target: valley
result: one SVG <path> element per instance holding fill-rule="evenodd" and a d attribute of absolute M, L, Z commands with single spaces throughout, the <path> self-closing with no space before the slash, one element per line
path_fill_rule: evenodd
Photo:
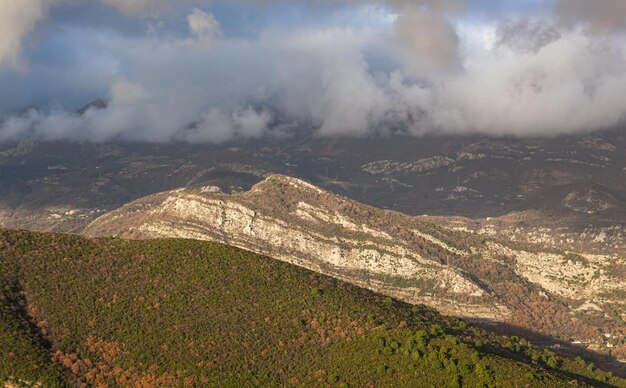
<path fill-rule="evenodd" d="M 0 212 L 5 226 L 54 231 L 79 231 L 100 215 L 141 197 L 172 189 L 214 186 L 227 193 L 246 191 L 271 174 L 283 174 L 303 179 L 320 187 L 363 203 L 408 214 L 453 217 L 459 216 L 477 219 L 508 217 L 512 224 L 527 222 L 528 232 L 541 235 L 541 229 L 559 228 L 567 238 L 586 232 L 585 243 L 595 243 L 594 249 L 616 245 L 623 251 L 626 212 L 626 156 L 620 150 L 626 149 L 626 136 L 619 130 L 602 132 L 595 135 L 539 139 L 489 138 L 474 136 L 445 137 L 337 138 L 317 138 L 304 131 L 284 139 L 236 141 L 220 145 L 122 143 L 98 144 L 67 142 L 38 142 L 24 139 L 18 143 L 0 145 Z M 385 140 L 385 147 L 378 147 L 381 140 Z"/>

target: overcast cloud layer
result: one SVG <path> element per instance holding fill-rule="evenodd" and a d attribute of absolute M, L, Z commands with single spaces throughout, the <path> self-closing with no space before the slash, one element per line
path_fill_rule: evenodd
<path fill-rule="evenodd" d="M 567 133 L 584 133 L 623 125 L 626 115 L 626 4 L 623 0 L 589 1 L 585 0 L 525 1 L 400 0 L 362 1 L 311 0 L 307 1 L 97 0 L 0 0 L 0 141 L 13 141 L 28 137 L 50 140 L 108 141 L 112 140 L 218 142 L 239 138 L 287 135 L 296 128 L 313 128 L 321 136 L 414 135 L 472 133 L 521 136 L 551 136 Z M 92 108 L 80 116 L 75 109 L 97 98 L 108 100 L 106 109 Z"/>

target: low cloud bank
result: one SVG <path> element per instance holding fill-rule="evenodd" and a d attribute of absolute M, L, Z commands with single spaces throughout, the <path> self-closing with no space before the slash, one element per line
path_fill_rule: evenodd
<path fill-rule="evenodd" d="M 381 19 L 378 23 L 313 21 L 295 29 L 276 22 L 249 38 L 229 37 L 216 17 L 205 8 L 192 7 L 187 14 L 187 37 L 178 37 L 160 33 L 134 37 L 100 31 L 94 45 L 117 63 L 107 92 L 108 104 L 104 109 L 93 108 L 81 115 L 61 109 L 32 110 L 3 119 L 0 124 L 0 142 L 29 137 L 50 140 L 66 139 L 97 142 L 114 140 L 151 141 L 221 142 L 237 138 L 255 138 L 289 133 L 290 128 L 305 125 L 314 127 L 320 136 L 352 136 L 448 134 L 478 133 L 491 135 L 540 136 L 591 132 L 623 125 L 626 113 L 626 25 L 611 16 L 623 8 L 621 0 L 598 3 L 591 11 L 583 0 L 562 0 L 540 15 L 504 16 L 497 20 L 480 20 L 466 17 L 469 5 L 459 1 L 417 1 L 388 0 L 379 4 L 352 2 L 350 13 Z M 42 6 L 20 27 L 0 27 L 16 33 L 0 48 L 0 64 L 6 68 L 20 66 L 21 40 L 46 16 L 45 0 L 24 0 Z M 166 2 L 102 0 L 131 17 L 173 7 Z M 323 2 L 324 12 L 336 12 L 332 1 Z"/>

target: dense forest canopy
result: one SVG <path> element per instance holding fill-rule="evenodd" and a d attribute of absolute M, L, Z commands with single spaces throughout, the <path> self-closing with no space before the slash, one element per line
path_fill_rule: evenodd
<path fill-rule="evenodd" d="M 547 350 L 538 349 L 521 338 L 496 336 L 458 319 L 445 317 L 426 307 L 408 305 L 285 263 L 220 244 L 185 240 L 132 241 L 117 239 L 88 239 L 69 235 L 47 234 L 4 230 L 0 232 L 0 328 L 0 381 L 26 385 L 39 382 L 45 386 L 86 385 L 135 386 L 209 385 L 214 386 L 286 385 L 307 386 L 426 386 L 501 386 L 505 385 L 570 386 L 626 386 L 626 382 L 582 360 L 564 359 Z"/>

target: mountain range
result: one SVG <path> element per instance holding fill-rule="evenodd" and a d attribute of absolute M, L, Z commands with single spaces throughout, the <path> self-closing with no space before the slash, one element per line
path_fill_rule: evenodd
<path fill-rule="evenodd" d="M 412 305 L 426 305 L 448 315 L 463 318 L 490 332 L 527 338 L 564 356 L 581 356 L 617 373 L 624 369 L 619 361 L 626 359 L 626 180 L 626 136 L 618 130 L 589 135 L 541 139 L 459 137 L 387 138 L 383 148 L 377 138 L 320 138 L 303 133 L 289 138 L 241 141 L 221 145 L 41 142 L 27 140 L 0 146 L 0 227 L 140 240 L 180 238 L 224 243 L 305 268 Z"/>

